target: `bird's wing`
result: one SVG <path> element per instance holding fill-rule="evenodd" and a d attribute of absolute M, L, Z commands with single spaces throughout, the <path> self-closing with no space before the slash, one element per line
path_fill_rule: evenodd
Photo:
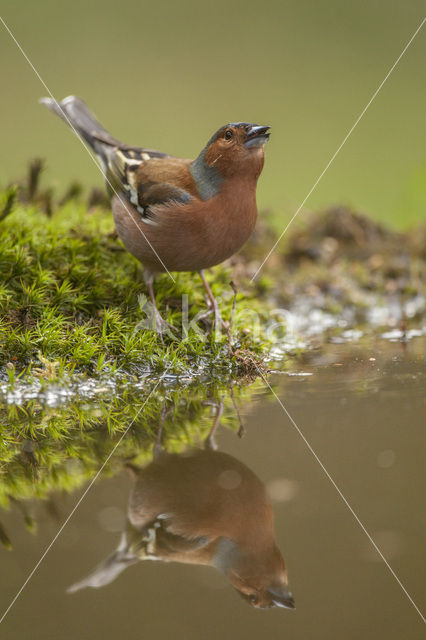
<path fill-rule="evenodd" d="M 67 122 L 94 151 L 102 167 L 107 183 L 110 196 L 116 193 L 123 195 L 131 202 L 148 222 L 152 216 L 153 207 L 158 204 L 163 204 L 171 201 L 184 203 L 191 199 L 192 178 L 189 172 L 189 161 L 176 158 L 159 151 L 127 145 L 112 137 L 101 125 L 82 100 L 75 96 L 69 96 L 59 103 L 51 98 L 44 98 L 40 101 Z M 190 191 L 186 191 L 188 182 Z"/>
<path fill-rule="evenodd" d="M 155 558 L 164 560 L 179 559 L 181 562 L 184 557 L 201 549 L 209 544 L 210 540 L 205 536 L 187 536 L 173 532 L 167 522 L 170 517 L 173 521 L 173 517 L 164 514 L 159 516 L 148 524 L 138 531 L 136 539 L 132 543 L 129 548 L 130 552 L 142 559 L 147 558 Z"/>
<path fill-rule="evenodd" d="M 185 203 L 190 201 L 194 194 L 189 183 L 189 190 L 185 188 L 192 179 L 187 168 L 191 161 L 181 160 L 156 151 L 141 148 L 123 147 L 111 147 L 107 157 L 107 166 L 105 171 L 109 187 L 125 195 L 126 199 L 136 208 L 146 222 L 153 221 L 155 205 L 171 202 Z"/>

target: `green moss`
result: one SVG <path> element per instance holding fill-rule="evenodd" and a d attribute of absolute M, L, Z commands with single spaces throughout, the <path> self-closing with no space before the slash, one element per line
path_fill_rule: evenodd
<path fill-rule="evenodd" d="M 161 439 L 162 445 L 170 451 L 178 452 L 202 442 L 210 432 L 217 407 L 223 402 L 224 408 L 221 425 L 236 431 L 242 427 L 235 407 L 258 388 L 256 384 L 234 385 L 230 380 L 197 382 L 186 386 L 164 377 L 159 383 L 147 378 L 138 385 L 122 384 L 120 389 L 105 389 L 90 401 L 77 396 L 70 402 L 54 407 L 31 400 L 19 404 L 3 405 L 0 412 L 0 505 L 7 506 L 12 501 L 34 498 L 46 498 L 52 491 L 73 490 L 92 477 L 107 460 L 104 473 L 114 475 L 130 462 L 140 464 L 150 459 L 154 443 L 157 439 L 162 416 L 166 415 Z"/>
<path fill-rule="evenodd" d="M 56 361 L 59 372 L 85 371 L 93 375 L 109 368 L 131 371 L 136 367 L 161 371 L 166 362 L 177 372 L 181 372 L 204 357 L 216 366 L 229 366 L 229 352 L 227 335 L 212 340 L 210 318 L 190 323 L 208 309 L 199 277 L 192 274 L 175 274 L 176 283 L 166 274 L 160 277 L 156 286 L 157 303 L 164 317 L 177 329 L 176 334 L 161 336 L 145 327 L 149 308 L 145 286 L 142 281 L 140 265 L 122 246 L 114 234 L 111 212 L 101 209 L 89 210 L 82 204 L 73 200 L 56 209 L 50 218 L 37 205 L 27 206 L 20 204 L 0 222 L 0 365 L 13 364 L 19 372 L 29 373 L 40 366 L 39 357 Z M 254 297 L 244 296 L 244 308 L 237 307 L 233 328 L 233 341 L 255 351 L 261 348 L 260 342 L 252 342 L 242 330 L 248 306 L 257 313 L 262 312 Z M 228 269 L 220 267 L 215 270 L 213 291 L 218 296 L 223 317 L 230 319 L 233 296 Z M 188 331 L 182 331 L 182 300 L 188 303 Z"/>

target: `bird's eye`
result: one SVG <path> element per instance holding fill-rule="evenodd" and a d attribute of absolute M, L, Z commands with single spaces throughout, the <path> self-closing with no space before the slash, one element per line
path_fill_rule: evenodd
<path fill-rule="evenodd" d="M 228 140 L 232 139 L 233 135 L 232 131 L 231 130 L 227 130 L 229 131 L 226 131 L 225 135 L 225 139 Z"/>
<path fill-rule="evenodd" d="M 250 603 L 255 604 L 258 602 L 258 597 L 254 594 L 250 594 L 248 600 L 249 598 Z"/>

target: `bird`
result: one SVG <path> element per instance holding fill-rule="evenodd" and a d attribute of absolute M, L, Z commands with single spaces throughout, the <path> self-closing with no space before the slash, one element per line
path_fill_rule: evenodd
<path fill-rule="evenodd" d="M 244 600 L 256 609 L 269 609 L 273 607 L 295 609 L 294 598 L 288 587 L 288 579 L 285 561 L 275 542 L 272 507 L 262 482 L 246 465 L 229 454 L 214 450 L 197 449 L 182 455 L 161 451 L 144 469 L 129 465 L 134 479 L 128 506 L 127 521 L 117 549 L 91 573 L 68 589 L 71 594 L 85 587 L 100 587 L 110 583 L 127 567 L 142 560 L 157 560 L 210 566 L 220 571 Z"/>
<path fill-rule="evenodd" d="M 154 312 L 157 330 L 163 331 L 168 328 L 157 307 L 154 289 L 154 281 L 157 274 L 168 272 L 199 272 L 217 327 L 222 321 L 218 304 L 204 274 L 204 270 L 221 263 L 236 253 L 247 241 L 254 229 L 257 217 L 256 186 L 264 164 L 264 146 L 270 135 L 270 127 L 246 122 L 235 122 L 222 126 L 214 133 L 194 160 L 176 157 L 163 152 L 125 144 L 112 137 L 103 127 L 82 100 L 75 96 L 69 96 L 59 102 L 52 98 L 41 98 L 40 102 L 63 119 L 94 152 L 100 163 L 106 182 L 117 233 L 126 249 L 140 261 L 144 268 L 144 278 Z"/>

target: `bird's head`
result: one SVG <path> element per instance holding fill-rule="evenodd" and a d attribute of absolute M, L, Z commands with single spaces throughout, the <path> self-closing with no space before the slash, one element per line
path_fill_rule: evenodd
<path fill-rule="evenodd" d="M 269 609 L 276 607 L 290 609 L 295 609 L 295 605 L 294 598 L 288 587 L 287 581 L 282 580 L 270 581 L 264 585 L 261 581 L 245 580 L 238 576 L 234 575 L 230 579 L 239 595 L 248 603 L 253 607 L 259 609 Z"/>
<path fill-rule="evenodd" d="M 270 135 L 269 131 L 270 127 L 242 122 L 227 124 L 220 128 L 211 138 L 196 160 L 191 164 L 191 172 L 199 188 L 201 198 L 206 199 L 217 193 L 220 185 L 224 179 L 236 177 L 245 177 L 250 180 L 256 182 L 262 170 L 264 161 L 264 146 Z"/>
<path fill-rule="evenodd" d="M 293 596 L 288 587 L 288 579 L 284 559 L 275 544 L 267 550 L 261 552 L 257 549 L 242 548 L 233 541 L 221 540 L 217 547 L 218 554 L 215 559 L 215 564 L 227 577 L 234 588 L 243 599 L 253 607 L 260 609 L 269 609 L 275 607 L 294 609 L 295 605 Z"/>

